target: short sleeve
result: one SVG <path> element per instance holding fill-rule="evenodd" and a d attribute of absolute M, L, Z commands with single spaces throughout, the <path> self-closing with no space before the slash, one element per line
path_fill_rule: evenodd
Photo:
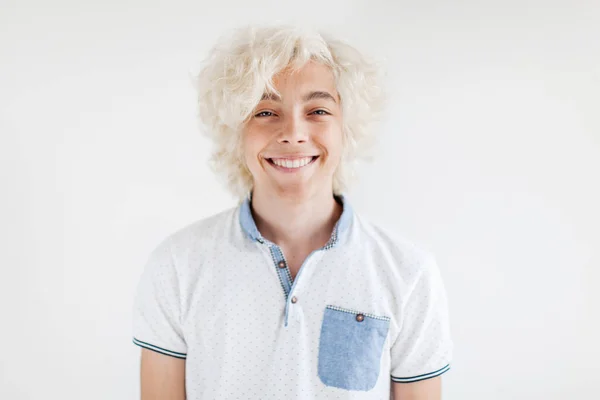
<path fill-rule="evenodd" d="M 391 378 L 393 382 L 409 383 L 431 378 L 438 376 L 449 370 L 452 356 L 453 344 L 450 332 L 447 298 L 441 275 L 434 256 L 430 254 L 425 254 L 420 273 L 402 306 L 400 331 L 391 348 Z"/>
<path fill-rule="evenodd" d="M 160 353 L 179 358 L 186 358 L 187 348 L 181 328 L 181 306 L 179 280 L 171 252 L 170 244 L 168 237 L 156 246 L 147 259 L 143 272 L 137 286 L 134 300 L 132 326 L 133 330 L 133 342 L 137 345 Z"/>

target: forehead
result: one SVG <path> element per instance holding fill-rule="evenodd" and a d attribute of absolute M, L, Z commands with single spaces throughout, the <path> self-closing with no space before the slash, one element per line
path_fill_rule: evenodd
<path fill-rule="evenodd" d="M 312 61 L 308 61 L 305 65 L 298 69 L 293 70 L 289 68 L 285 69 L 273 77 L 273 83 L 275 87 L 281 94 L 283 98 L 288 97 L 300 96 L 310 91 L 323 91 L 331 93 L 335 97 L 339 96 L 336 89 L 335 79 L 332 71 L 328 66 Z"/>

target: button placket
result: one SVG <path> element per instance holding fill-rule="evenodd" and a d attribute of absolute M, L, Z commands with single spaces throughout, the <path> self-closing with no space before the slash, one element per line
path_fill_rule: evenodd
<path fill-rule="evenodd" d="M 270 243 L 269 248 L 272 257 L 272 261 L 275 266 L 286 297 L 284 316 L 284 326 L 288 326 L 288 319 L 289 313 L 293 313 L 295 321 L 300 321 L 301 317 L 298 313 L 302 313 L 301 308 L 291 306 L 297 302 L 298 302 L 298 297 L 290 295 L 296 292 L 295 287 L 300 276 L 307 267 L 312 258 L 313 255 L 322 249 L 315 250 L 309 254 L 303 262 L 296 277 L 292 278 L 289 268 L 282 250 L 276 244 Z"/>
<path fill-rule="evenodd" d="M 275 244 L 269 242 L 269 251 L 271 255 L 271 265 L 274 265 L 283 289 L 284 299 L 288 297 L 292 284 L 290 279 L 290 275 L 285 258 L 280 248 Z"/>

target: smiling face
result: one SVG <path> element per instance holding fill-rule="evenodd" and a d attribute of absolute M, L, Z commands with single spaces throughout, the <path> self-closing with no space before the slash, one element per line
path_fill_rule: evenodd
<path fill-rule="evenodd" d="M 311 61 L 293 73 L 285 70 L 274 77 L 273 82 L 281 97 L 273 93 L 265 93 L 243 128 L 243 149 L 245 161 L 253 177 L 254 189 L 280 195 L 310 196 L 322 191 L 332 192 L 333 176 L 342 155 L 342 108 L 332 72 L 327 66 Z"/>

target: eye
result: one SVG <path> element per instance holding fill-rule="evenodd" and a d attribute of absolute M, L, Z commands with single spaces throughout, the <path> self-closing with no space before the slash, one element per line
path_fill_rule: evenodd
<path fill-rule="evenodd" d="M 327 115 L 331 114 L 326 111 L 321 109 L 313 111 L 313 114 L 322 115 Z"/>
<path fill-rule="evenodd" d="M 270 111 L 263 111 L 255 115 L 255 117 L 266 117 L 271 116 L 274 114 Z"/>

